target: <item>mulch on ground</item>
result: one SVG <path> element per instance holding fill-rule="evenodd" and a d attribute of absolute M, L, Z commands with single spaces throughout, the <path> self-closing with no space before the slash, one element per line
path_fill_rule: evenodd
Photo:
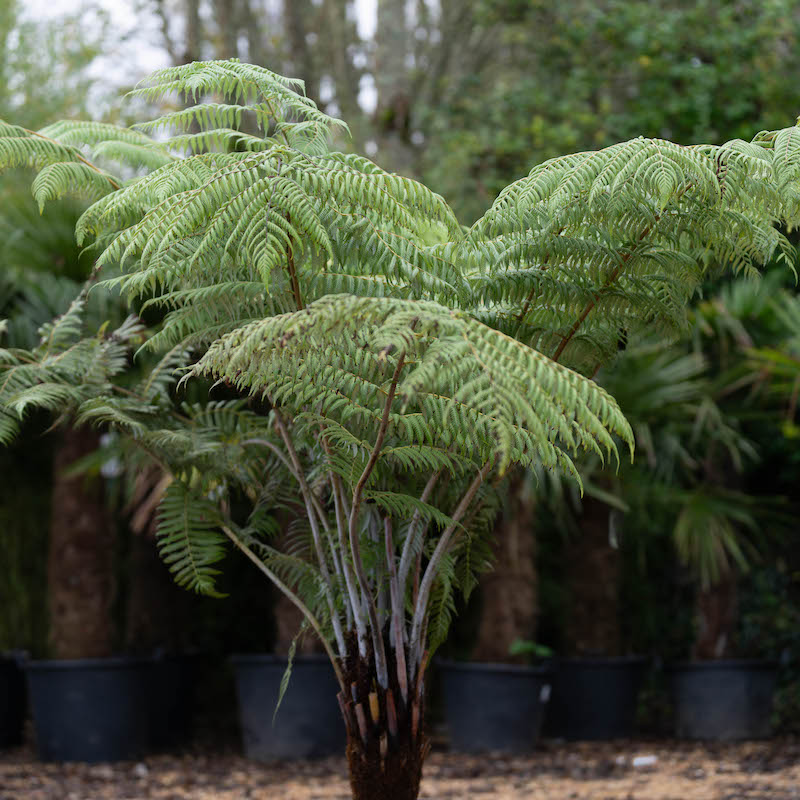
<path fill-rule="evenodd" d="M 766 742 L 701 744 L 668 742 L 543 743 L 535 753 L 520 758 L 496 755 L 473 756 L 433 752 L 426 765 L 420 797 L 429 800 L 473 798 L 494 800 L 800 800 L 800 740 L 778 739 Z M 0 800 L 329 800 L 350 800 L 344 758 L 264 765 L 234 755 L 199 754 L 149 757 L 141 761 L 94 765 L 39 763 L 29 748 L 0 753 Z"/>

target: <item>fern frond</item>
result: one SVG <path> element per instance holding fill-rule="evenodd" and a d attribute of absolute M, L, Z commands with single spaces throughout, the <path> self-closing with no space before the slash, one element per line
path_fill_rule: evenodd
<path fill-rule="evenodd" d="M 632 445 L 631 431 L 613 400 L 595 384 L 512 339 L 473 320 L 465 314 L 432 303 L 338 296 L 318 300 L 304 311 L 275 317 L 243 327 L 216 342 L 189 374 L 206 374 L 229 381 L 238 388 L 258 394 L 266 393 L 296 413 L 312 401 L 347 427 L 348 415 L 341 412 L 341 398 L 350 396 L 355 385 L 363 391 L 362 404 L 377 416 L 382 408 L 388 369 L 401 352 L 409 364 L 397 388 L 404 410 L 420 409 L 434 437 L 460 449 L 463 455 L 483 461 L 496 454 L 502 469 L 512 461 L 528 463 L 536 457 L 553 467 L 572 468 L 563 447 L 575 452 L 580 448 L 616 455 L 613 432 Z M 346 365 L 352 378 L 329 371 Z M 359 355 L 363 351 L 373 356 L 366 362 Z"/>
<path fill-rule="evenodd" d="M 95 170 L 82 163 L 62 162 L 47 165 L 40 170 L 32 185 L 32 192 L 41 212 L 48 201 L 57 199 L 67 194 L 77 195 L 90 201 L 95 201 L 112 191 L 112 185 L 113 177 L 109 174 Z"/>
<path fill-rule="evenodd" d="M 534 339 L 556 357 L 591 371 L 611 354 L 599 338 L 593 355 L 587 345 L 592 344 L 591 318 L 623 317 L 629 334 L 656 323 L 677 329 L 685 324 L 683 309 L 709 264 L 727 264 L 732 270 L 754 271 L 778 252 L 791 261 L 797 256 L 775 225 L 782 222 L 792 224 L 797 210 L 784 188 L 792 182 L 796 133 L 790 128 L 773 136 L 773 153 L 763 146 L 736 141 L 719 146 L 706 145 L 687 147 L 656 139 L 635 139 L 599 151 L 560 157 L 533 168 L 529 175 L 503 190 L 489 211 L 472 227 L 462 250 L 475 275 L 476 302 L 485 304 L 487 320 L 499 304 L 516 323 L 503 328 L 516 336 L 531 325 L 546 334 L 541 310 L 553 310 L 549 328 L 555 338 Z"/>
<path fill-rule="evenodd" d="M 237 108 L 246 107 L 258 114 L 259 122 L 266 128 L 271 120 L 278 124 L 298 120 L 316 125 L 327 134 L 334 127 L 348 129 L 344 122 L 321 112 L 313 101 L 298 92 L 303 90 L 303 81 L 286 78 L 261 67 L 232 60 L 224 61 L 196 62 L 156 71 L 146 79 L 148 86 L 140 86 L 128 94 L 143 97 L 152 102 L 176 93 L 184 95 L 195 103 L 206 95 L 215 96 L 232 101 L 236 105 L 214 104 L 202 104 L 200 112 L 190 110 L 173 112 L 147 124 L 154 127 L 185 128 L 194 122 L 206 127 L 231 127 L 230 122 L 239 122 L 241 112 Z"/>
<path fill-rule="evenodd" d="M 177 583 L 196 592 L 217 597 L 223 596 L 215 588 L 215 577 L 220 571 L 212 566 L 224 559 L 226 538 L 218 529 L 216 506 L 206 499 L 198 496 L 177 479 L 169 485 L 159 506 L 157 534 L 160 555 L 171 570 Z"/>

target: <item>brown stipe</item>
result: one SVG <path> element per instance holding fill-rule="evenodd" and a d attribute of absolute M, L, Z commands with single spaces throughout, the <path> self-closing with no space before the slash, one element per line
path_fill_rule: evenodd
<path fill-rule="evenodd" d="M 397 738 L 398 730 L 396 707 L 395 706 L 393 694 L 390 688 L 386 693 L 386 700 L 387 720 L 389 732 L 393 738 Z"/>
<path fill-rule="evenodd" d="M 369 731 L 366 718 L 363 707 L 359 702 L 354 707 L 359 730 L 363 742 L 366 746 L 368 739 L 368 731 Z"/>
<path fill-rule="evenodd" d="M 369 695 L 369 703 L 371 716 L 374 723 L 378 722 L 380 718 L 380 710 L 377 693 L 373 691 Z"/>

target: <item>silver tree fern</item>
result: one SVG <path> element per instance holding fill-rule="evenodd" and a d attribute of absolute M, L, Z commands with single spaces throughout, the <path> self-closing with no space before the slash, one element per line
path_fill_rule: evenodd
<path fill-rule="evenodd" d="M 161 551 L 181 585 L 211 594 L 226 542 L 238 548 L 301 609 L 327 650 L 341 687 L 353 797 L 416 798 L 426 746 L 422 723 L 424 674 L 429 654 L 446 632 L 456 587 L 468 592 L 487 556 L 480 542 L 496 510 L 496 485 L 512 464 L 577 473 L 572 459 L 586 450 L 615 461 L 619 441 L 633 451 L 633 436 L 614 399 L 587 377 L 640 329 L 671 331 L 682 325 L 685 303 L 709 266 L 751 271 L 778 251 L 789 258 L 793 251 L 775 224 L 797 222 L 800 131 L 794 127 L 719 146 L 682 147 L 662 140 L 636 139 L 603 150 L 553 159 L 505 189 L 483 218 L 465 231 L 441 197 L 415 181 L 385 172 L 363 157 L 328 150 L 329 133 L 344 124 L 325 115 L 301 94 L 303 85 L 239 61 L 217 61 L 160 70 L 132 94 L 152 100 L 182 94 L 195 104 L 130 129 L 92 122 L 61 122 L 37 132 L 1 123 L 0 166 L 35 168 L 33 191 L 39 203 L 74 192 L 94 201 L 77 224 L 76 237 L 96 252 L 96 271 L 67 314 L 45 329 L 36 349 L 0 349 L 0 440 L 10 440 L 30 406 L 47 407 L 75 422 L 112 426 L 168 476 L 158 525 Z M 118 330 L 85 331 L 81 318 L 88 291 L 106 273 L 97 290 L 121 292 L 139 316 L 159 321 L 148 326 L 134 317 Z M 274 547 L 269 510 L 298 496 L 306 510 L 307 528 L 281 552 Z M 181 393 L 210 385 L 223 383 L 226 401 L 177 403 Z M 142 369 L 133 380 L 128 356 L 133 346 Z M 246 519 L 234 510 L 243 496 L 250 502 Z"/>

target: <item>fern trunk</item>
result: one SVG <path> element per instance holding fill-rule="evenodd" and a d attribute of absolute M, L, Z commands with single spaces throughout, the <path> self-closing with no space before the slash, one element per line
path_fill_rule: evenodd
<path fill-rule="evenodd" d="M 374 659 L 371 652 L 364 658 L 359 656 L 356 638 L 353 633 L 348 640 L 349 653 L 344 672 L 345 683 L 349 688 L 349 697 L 339 696 L 347 733 L 347 758 L 353 800 L 416 800 L 419 793 L 423 763 L 429 748 L 423 725 L 424 703 L 423 685 L 420 679 L 415 687 L 409 687 L 408 699 L 405 703 L 397 679 L 396 664 L 387 638 L 386 644 L 390 670 L 390 685 L 385 690 L 377 685 Z"/>
<path fill-rule="evenodd" d="M 111 607 L 113 587 L 112 571 L 113 541 L 110 518 L 105 505 L 102 479 L 85 475 L 67 477 L 63 474 L 72 464 L 98 447 L 98 435 L 91 430 L 67 428 L 62 434 L 54 455 L 54 479 L 48 565 L 48 580 L 50 615 L 50 641 L 54 656 L 63 659 L 102 657 L 110 655 L 112 647 Z"/>
<path fill-rule="evenodd" d="M 538 588 L 536 564 L 536 540 L 534 532 L 536 504 L 532 493 L 526 486 L 524 473 L 518 470 L 509 488 L 508 507 L 494 526 L 492 547 L 494 559 L 493 568 L 482 575 L 480 580 L 481 612 L 476 643 L 472 656 L 474 660 L 488 662 L 524 662 L 524 656 L 513 657 L 508 654 L 513 641 L 535 639 Z"/>
<path fill-rule="evenodd" d="M 580 534 L 566 546 L 566 577 L 571 602 L 566 634 L 569 649 L 572 655 L 619 655 L 621 644 L 620 613 L 619 609 L 620 551 L 611 544 L 609 534 L 609 506 L 601 501 L 591 497 L 584 497 L 582 514 L 580 520 Z"/>

